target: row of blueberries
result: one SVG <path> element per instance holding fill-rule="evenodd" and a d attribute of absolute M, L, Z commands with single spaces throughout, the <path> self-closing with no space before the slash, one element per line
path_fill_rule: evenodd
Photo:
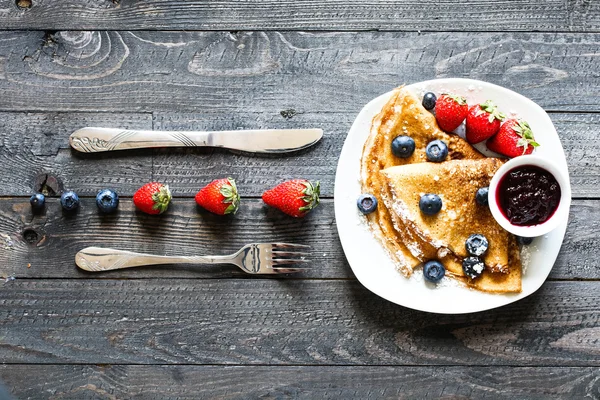
<path fill-rule="evenodd" d="M 117 209 L 119 202 L 119 198 L 116 192 L 110 189 L 104 189 L 99 191 L 96 197 L 96 203 L 100 211 L 104 213 L 109 213 L 113 212 Z M 79 206 L 80 202 L 79 197 L 76 192 L 69 190 L 62 193 L 60 200 L 60 203 L 64 211 L 75 211 Z M 45 205 L 45 195 L 41 193 L 36 193 L 30 197 L 30 203 L 34 212 L 38 212 L 44 209 Z"/>

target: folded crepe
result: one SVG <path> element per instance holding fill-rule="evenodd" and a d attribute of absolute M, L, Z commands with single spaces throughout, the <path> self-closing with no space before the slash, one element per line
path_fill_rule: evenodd
<path fill-rule="evenodd" d="M 408 89 L 402 87 L 396 89 L 390 99 L 384 106 L 378 115 L 374 117 L 369 136 L 365 143 L 361 160 L 361 172 L 362 192 L 374 194 L 382 203 L 391 196 L 380 171 L 393 166 L 419 163 L 423 163 L 427 161 L 425 150 L 428 143 L 436 139 L 444 141 L 448 147 L 448 160 L 461 159 L 481 159 L 486 158 L 458 135 L 446 133 L 439 128 L 434 116 L 423 107 L 419 99 Z M 421 262 L 406 246 L 412 242 L 405 243 L 398 229 L 394 226 L 395 222 L 386 207 L 380 207 L 375 211 L 367 216 L 371 229 L 383 245 L 402 273 L 408 277 Z M 415 142 L 415 150 L 412 156 L 408 158 L 401 158 L 394 156 L 391 150 L 391 143 L 394 138 L 403 135 L 410 136 Z"/>
<path fill-rule="evenodd" d="M 516 244 L 512 242 L 513 237 L 496 222 L 487 206 L 479 205 L 475 200 L 475 192 L 481 187 L 488 186 L 492 177 L 503 162 L 495 157 L 475 160 L 456 160 L 439 163 L 423 163 L 392 167 L 381 171 L 389 194 L 384 203 L 394 223 L 394 227 L 414 258 L 422 262 L 438 258 L 453 276 L 480 290 L 494 292 L 517 292 L 521 290 L 520 275 L 521 267 L 519 258 L 512 253 Z M 487 239 L 489 244 L 488 250 L 482 258 L 487 267 L 481 277 L 471 280 L 465 277 L 462 268 L 462 259 L 469 256 L 464 245 L 469 236 L 476 233 L 484 235 Z M 427 215 L 421 212 L 419 206 L 420 196 L 427 193 L 437 194 L 442 200 L 442 210 L 434 215 Z"/>

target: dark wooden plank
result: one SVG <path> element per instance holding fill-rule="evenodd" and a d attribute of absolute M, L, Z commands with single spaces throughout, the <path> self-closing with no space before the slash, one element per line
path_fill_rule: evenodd
<path fill-rule="evenodd" d="M 322 197 L 332 197 L 338 158 L 346 135 L 355 117 L 355 113 L 302 113 L 284 118 L 279 112 L 242 114 L 217 113 L 156 113 L 153 124 L 155 129 L 178 130 L 225 130 L 243 127 L 299 128 L 320 127 L 326 132 L 322 141 L 309 149 L 283 156 L 270 156 L 234 153 L 218 149 L 170 149 L 151 151 L 117 152 L 90 156 L 71 151 L 68 146 L 68 136 L 74 130 L 84 126 L 95 125 L 149 128 L 148 115 L 141 114 L 75 113 L 6 113 L 0 113 L 0 160 L 10 172 L 0 176 L 0 196 L 26 196 L 36 190 L 36 177 L 46 173 L 59 179 L 82 195 L 92 196 L 102 187 L 115 187 L 122 196 L 131 196 L 141 184 L 152 178 L 169 184 L 177 196 L 193 196 L 201 186 L 218 177 L 229 176 L 236 178 L 244 196 L 260 196 L 265 189 L 287 179 L 300 177 L 320 181 Z M 594 153 L 600 146 L 600 114 L 551 113 L 551 117 L 554 121 L 564 146 L 570 170 L 574 197 L 600 197 L 600 186 L 597 173 L 600 163 Z"/>
<path fill-rule="evenodd" d="M 0 318 L 2 330 L 0 357 L 4 363 L 222 364 L 319 365 L 437 365 L 598 366 L 600 282 L 548 282 L 535 294 L 514 304 L 490 311 L 467 315 L 440 315 L 417 312 L 390 303 L 369 292 L 356 281 L 243 279 L 225 280 L 31 280 L 17 279 L 3 284 L 0 294 Z"/>
<path fill-rule="evenodd" d="M 1 365 L 0 377 L 8 386 L 14 395 L 22 399 L 63 398 L 91 399 L 100 398 L 123 399 L 285 399 L 406 399 L 411 398 L 428 399 L 451 398 L 503 399 L 526 398 L 531 400 L 599 397 L 599 368 L 571 367 L 356 367 L 327 366 L 301 367 L 239 366 L 151 366 L 129 365 L 88 366 L 58 365 Z"/>
<path fill-rule="evenodd" d="M 83 199 L 81 208 L 75 216 L 63 215 L 57 200 L 50 200 L 44 215 L 33 216 L 27 199 L 14 200 L 0 199 L 0 272 L 0 276 L 33 277 L 71 277 L 88 278 L 101 276 L 79 270 L 73 262 L 76 252 L 87 246 L 102 246 L 158 254 L 188 255 L 195 254 L 226 254 L 235 252 L 245 244 L 255 242 L 291 242 L 311 245 L 314 255 L 311 273 L 303 273 L 298 277 L 352 277 L 337 237 L 332 200 L 325 201 L 303 220 L 289 217 L 276 210 L 267 208 L 260 200 L 243 199 L 240 209 L 235 216 L 219 217 L 198 208 L 193 200 L 175 199 L 167 212 L 160 216 L 150 216 L 135 211 L 131 199 L 121 198 L 118 214 L 103 216 L 98 212 L 94 199 Z M 181 266 L 117 271 L 103 277 L 140 277 L 151 276 L 207 278 L 247 276 L 235 266 Z"/>
<path fill-rule="evenodd" d="M 446 33 L 360 32 L 168 32 L 31 31 L 27 32 L 1 32 L 0 37 L 0 57 L 2 61 L 0 110 L 98 111 L 206 111 L 245 115 L 252 112 L 277 113 L 292 108 L 299 112 L 356 112 L 371 99 L 400 84 L 441 77 L 471 77 L 499 84 L 524 94 L 549 110 L 598 111 L 600 100 L 596 94 L 600 85 L 596 55 L 600 52 L 599 34 L 545 33 L 490 33 L 468 32 Z"/>
<path fill-rule="evenodd" d="M 201 267 L 179 266 L 131 269 L 95 275 L 81 271 L 74 265 L 74 255 L 82 248 L 93 245 L 160 254 L 186 255 L 197 254 L 225 254 L 236 250 L 248 242 L 286 241 L 312 245 L 311 271 L 297 276 L 301 278 L 354 278 L 345 258 L 338 238 L 332 200 L 326 200 L 304 219 L 294 219 L 274 210 L 270 210 L 259 200 L 243 199 L 240 211 L 232 218 L 223 218 L 198 210 L 193 200 L 175 199 L 168 212 L 160 217 L 143 215 L 134 211 L 130 199 L 122 199 L 118 214 L 109 216 L 99 215 L 93 200 L 85 198 L 78 216 L 64 217 L 56 200 L 51 200 L 44 215 L 32 217 L 27 199 L 0 199 L 0 277 L 55 278 L 126 277 L 197 278 L 240 277 L 245 275 L 234 266 L 207 266 Z M 600 211 L 600 201 L 582 200 L 573 202 L 568 230 L 560 254 L 551 274 L 551 279 L 600 279 L 600 264 L 596 256 L 597 238 L 600 233 L 596 216 Z"/>
<path fill-rule="evenodd" d="M 293 110 L 286 119 L 278 112 L 273 113 L 233 114 L 223 113 L 155 114 L 154 119 L 154 129 L 177 130 L 227 130 L 253 126 L 263 128 L 323 128 L 324 136 L 320 142 L 310 148 L 282 156 L 278 155 L 256 155 L 217 149 L 174 149 L 157 150 L 154 159 L 154 178 L 168 183 L 180 195 L 193 196 L 201 186 L 218 177 L 231 176 L 235 178 L 243 196 L 259 196 L 267 189 L 288 179 L 303 178 L 321 182 L 321 196 L 326 197 L 333 197 L 335 174 L 339 157 L 346 135 L 355 117 L 355 114 L 327 113 L 306 113 L 293 115 Z"/>
<path fill-rule="evenodd" d="M 368 0 L 336 0 L 318 3 L 313 1 L 262 1 L 258 0 L 209 2 L 196 0 L 183 2 L 151 0 L 90 1 L 64 0 L 60 2 L 33 0 L 30 9 L 19 9 L 13 0 L 2 0 L 0 4 L 1 11 L 0 26 L 6 29 L 62 29 L 66 30 L 97 29 L 231 30 L 292 29 L 335 30 L 374 30 L 493 31 L 600 31 L 600 9 L 595 1 L 568 1 L 550 0 L 543 2 L 528 0 L 518 0 L 507 2 L 479 2 L 475 5 L 466 1 L 443 3 L 432 0 Z"/>
<path fill-rule="evenodd" d="M 152 175 L 152 154 L 140 152 L 130 153 L 126 159 L 115 153 L 108 153 L 100 155 L 83 156 L 69 148 L 68 137 L 74 130 L 86 126 L 124 126 L 140 129 L 151 129 L 152 117 L 148 114 L 110 113 L 22 113 L 0 112 L 0 163 L 4 172 L 0 175 L 0 195 L 30 195 L 39 189 L 45 180 L 49 189 L 59 193 L 62 187 L 74 189 L 81 194 L 95 195 L 100 188 L 111 187 L 121 192 L 131 193 L 145 181 L 150 180 Z"/>

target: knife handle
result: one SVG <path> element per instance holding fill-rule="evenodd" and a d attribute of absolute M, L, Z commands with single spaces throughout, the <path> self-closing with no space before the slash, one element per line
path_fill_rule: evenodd
<path fill-rule="evenodd" d="M 193 132 L 138 130 L 132 130 L 109 128 L 86 127 L 78 130 L 72 133 L 69 139 L 71 147 L 80 152 L 92 153 L 119 150 L 165 147 L 183 147 L 216 146 L 213 143 L 213 136 L 211 132 Z"/>

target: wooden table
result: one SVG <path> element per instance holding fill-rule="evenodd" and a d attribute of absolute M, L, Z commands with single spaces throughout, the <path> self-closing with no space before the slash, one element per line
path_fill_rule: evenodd
<path fill-rule="evenodd" d="M 246 1 L 22 0 L 0 0 L 0 152 L 0 274 L 6 281 L 0 284 L 0 380 L 19 398 L 127 399 L 198 398 L 569 398 L 600 398 L 600 264 L 599 260 L 600 166 L 600 2 L 563 0 L 460 3 L 419 0 Z M 538 292 L 524 300 L 496 310 L 468 315 L 443 316 L 417 312 L 389 303 L 366 290 L 354 279 L 338 240 L 332 200 L 336 164 L 346 133 L 364 103 L 397 85 L 438 77 L 469 77 L 500 84 L 533 99 L 551 114 L 567 154 L 574 198 L 566 237 L 550 278 Z M 151 129 L 324 128 L 325 136 L 317 146 L 287 157 L 248 156 L 214 149 L 157 150 L 84 156 L 69 150 L 67 138 L 74 129 L 91 125 Z M 224 253 L 256 240 L 310 243 L 315 255 L 311 272 L 289 280 L 246 276 L 233 267 L 132 269 L 103 275 L 83 273 L 74 265 L 74 254 L 84 246 L 97 245 L 168 254 Z M 323 203 L 305 219 L 291 219 L 262 205 L 260 194 L 268 187 L 295 176 L 322 181 Z M 210 179 L 234 176 L 243 195 L 241 210 L 234 218 L 219 218 L 197 209 L 192 195 Z M 137 188 L 151 179 L 170 184 L 176 197 L 167 213 L 159 217 L 135 213 L 130 198 Z M 50 197 L 45 214 L 33 216 L 27 199 L 37 189 L 55 194 L 64 188 L 75 189 L 84 199 L 77 215 L 62 214 L 56 195 Z M 97 190 L 111 186 L 123 197 L 118 215 L 100 216 L 93 201 Z"/>

